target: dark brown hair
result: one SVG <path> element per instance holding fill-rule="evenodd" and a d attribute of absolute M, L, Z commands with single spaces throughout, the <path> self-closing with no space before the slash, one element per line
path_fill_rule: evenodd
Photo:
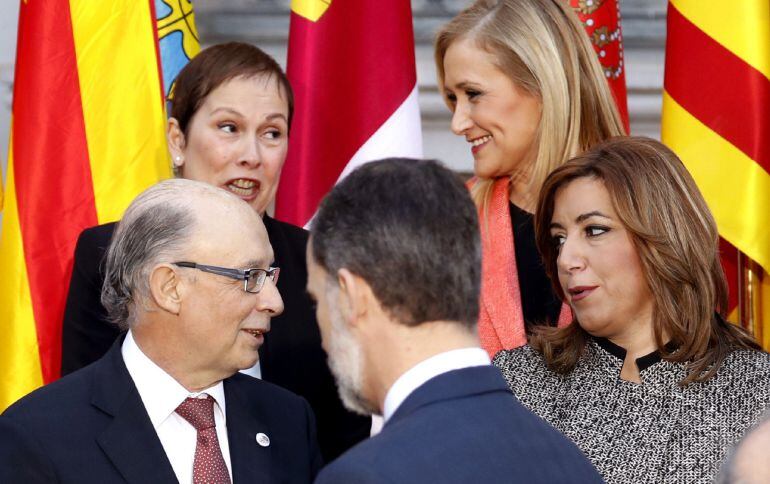
<path fill-rule="evenodd" d="M 288 108 L 288 124 L 290 128 L 294 107 L 293 91 L 285 74 L 277 62 L 270 56 L 255 46 L 239 42 L 231 42 L 214 45 L 203 50 L 183 68 L 176 79 L 170 99 L 171 104 L 170 115 L 176 119 L 182 132 L 186 135 L 189 122 L 211 92 L 224 83 L 236 77 L 251 77 L 264 76 L 269 79 L 274 76 L 286 97 Z"/>
<path fill-rule="evenodd" d="M 481 245 L 476 210 L 466 188 L 456 175 L 436 161 L 399 158 L 389 158 L 367 163 L 351 172 L 325 196 L 312 222 L 311 241 L 313 259 L 333 278 L 336 288 L 338 271 L 344 267 L 365 280 L 383 308 L 393 319 L 406 326 L 415 326 L 432 321 L 454 321 L 471 331 L 475 331 L 479 308 L 481 261 Z"/>
<path fill-rule="evenodd" d="M 630 235 L 638 252 L 648 285 L 654 298 L 653 325 L 656 346 L 663 359 L 688 364 L 688 375 L 679 383 L 683 385 L 712 378 L 730 351 L 740 348 L 761 350 L 759 346 L 746 331 L 723 320 L 727 306 L 727 285 L 719 259 L 717 227 L 705 201 L 687 170 L 675 154 L 660 142 L 643 137 L 616 137 L 596 146 L 558 168 L 548 176 L 540 193 L 535 223 L 537 245 L 557 294 L 564 299 L 557 272 L 558 247 L 553 243 L 550 228 L 557 192 L 576 179 L 587 177 L 602 180 L 620 220 Z M 531 346 L 542 353 L 552 371 L 566 373 L 573 369 L 587 341 L 587 334 L 578 323 L 565 328 L 537 328 L 530 338 Z M 673 346 L 665 346 L 664 335 L 668 335 Z"/>

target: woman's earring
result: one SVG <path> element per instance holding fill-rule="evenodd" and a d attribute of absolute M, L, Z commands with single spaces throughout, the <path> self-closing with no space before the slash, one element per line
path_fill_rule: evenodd
<path fill-rule="evenodd" d="M 178 167 L 182 166 L 182 157 L 178 155 L 174 157 L 174 164 L 177 168 Z"/>

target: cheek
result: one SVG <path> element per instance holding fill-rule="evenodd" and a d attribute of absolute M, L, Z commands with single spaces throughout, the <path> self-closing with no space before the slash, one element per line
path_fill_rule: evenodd
<path fill-rule="evenodd" d="M 568 275 L 564 271 L 560 269 L 559 259 L 557 258 L 556 272 L 558 280 L 560 286 L 566 295 L 568 284 Z"/>
<path fill-rule="evenodd" d="M 326 309 L 319 303 L 316 310 L 316 317 L 321 335 L 323 339 L 326 339 L 327 337 L 329 327 L 329 323 Z"/>
<path fill-rule="evenodd" d="M 641 263 L 641 262 L 636 256 L 634 262 L 629 264 L 626 275 L 626 280 L 629 281 L 629 297 L 635 305 L 642 306 L 652 299 L 652 294 L 647 283 Z"/>
<path fill-rule="evenodd" d="M 270 150 L 264 160 L 264 169 L 266 176 L 269 180 L 277 180 L 280 176 L 281 171 L 286 158 L 288 145 L 285 144 L 279 147 L 276 147 Z"/>
<path fill-rule="evenodd" d="M 199 138 L 196 143 L 191 143 L 185 153 L 185 165 L 190 173 L 197 174 L 205 179 L 200 180 L 215 184 L 210 178 L 217 174 L 225 168 L 231 160 L 232 156 L 232 151 L 229 145 L 211 136 Z"/>

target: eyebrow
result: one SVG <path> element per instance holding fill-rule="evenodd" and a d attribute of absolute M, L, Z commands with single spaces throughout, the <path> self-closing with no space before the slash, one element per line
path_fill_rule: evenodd
<path fill-rule="evenodd" d="M 268 115 L 265 119 L 269 121 L 273 120 L 274 119 L 282 119 L 285 121 L 287 120 L 286 116 L 282 113 L 275 113 Z"/>
<path fill-rule="evenodd" d="M 470 81 L 461 81 L 454 86 L 455 89 L 465 89 L 470 87 L 474 88 L 478 88 L 480 84 Z M 451 90 L 452 86 L 445 85 L 445 91 Z"/>
<path fill-rule="evenodd" d="M 220 112 L 225 112 L 233 114 L 243 118 L 243 114 L 237 110 L 233 108 L 225 107 L 219 107 L 210 112 L 213 114 Z"/>
<path fill-rule="evenodd" d="M 229 113 L 238 117 L 242 118 L 245 116 L 240 112 L 234 108 L 224 107 L 220 107 L 215 109 L 211 113 L 211 115 L 221 112 Z M 285 122 L 288 123 L 287 117 L 282 113 L 272 113 L 264 117 L 266 121 L 272 121 L 276 119 L 281 119 Z"/>
<path fill-rule="evenodd" d="M 257 260 L 259 259 L 251 259 L 239 267 L 252 268 L 257 268 L 262 267 L 262 265 L 265 259 Z M 272 266 L 272 264 L 269 265 Z"/>
<path fill-rule="evenodd" d="M 575 218 L 575 223 L 581 223 L 588 219 L 592 217 L 600 217 L 605 218 L 612 221 L 611 217 L 610 217 L 597 210 L 595 210 L 590 212 L 584 213 Z M 553 222 L 549 226 L 549 228 L 563 228 L 563 225 Z"/>

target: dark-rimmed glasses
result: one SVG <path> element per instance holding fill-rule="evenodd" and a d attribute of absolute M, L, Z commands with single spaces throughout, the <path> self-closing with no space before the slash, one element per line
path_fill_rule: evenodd
<path fill-rule="evenodd" d="M 280 271 L 280 268 L 274 267 L 268 269 L 250 268 L 245 270 L 220 267 L 200 264 L 192 262 L 181 261 L 172 263 L 175 265 L 181 267 L 197 269 L 206 272 L 244 281 L 244 291 L 251 293 L 258 293 L 262 288 L 266 279 L 269 277 L 273 283 L 277 283 Z"/>

